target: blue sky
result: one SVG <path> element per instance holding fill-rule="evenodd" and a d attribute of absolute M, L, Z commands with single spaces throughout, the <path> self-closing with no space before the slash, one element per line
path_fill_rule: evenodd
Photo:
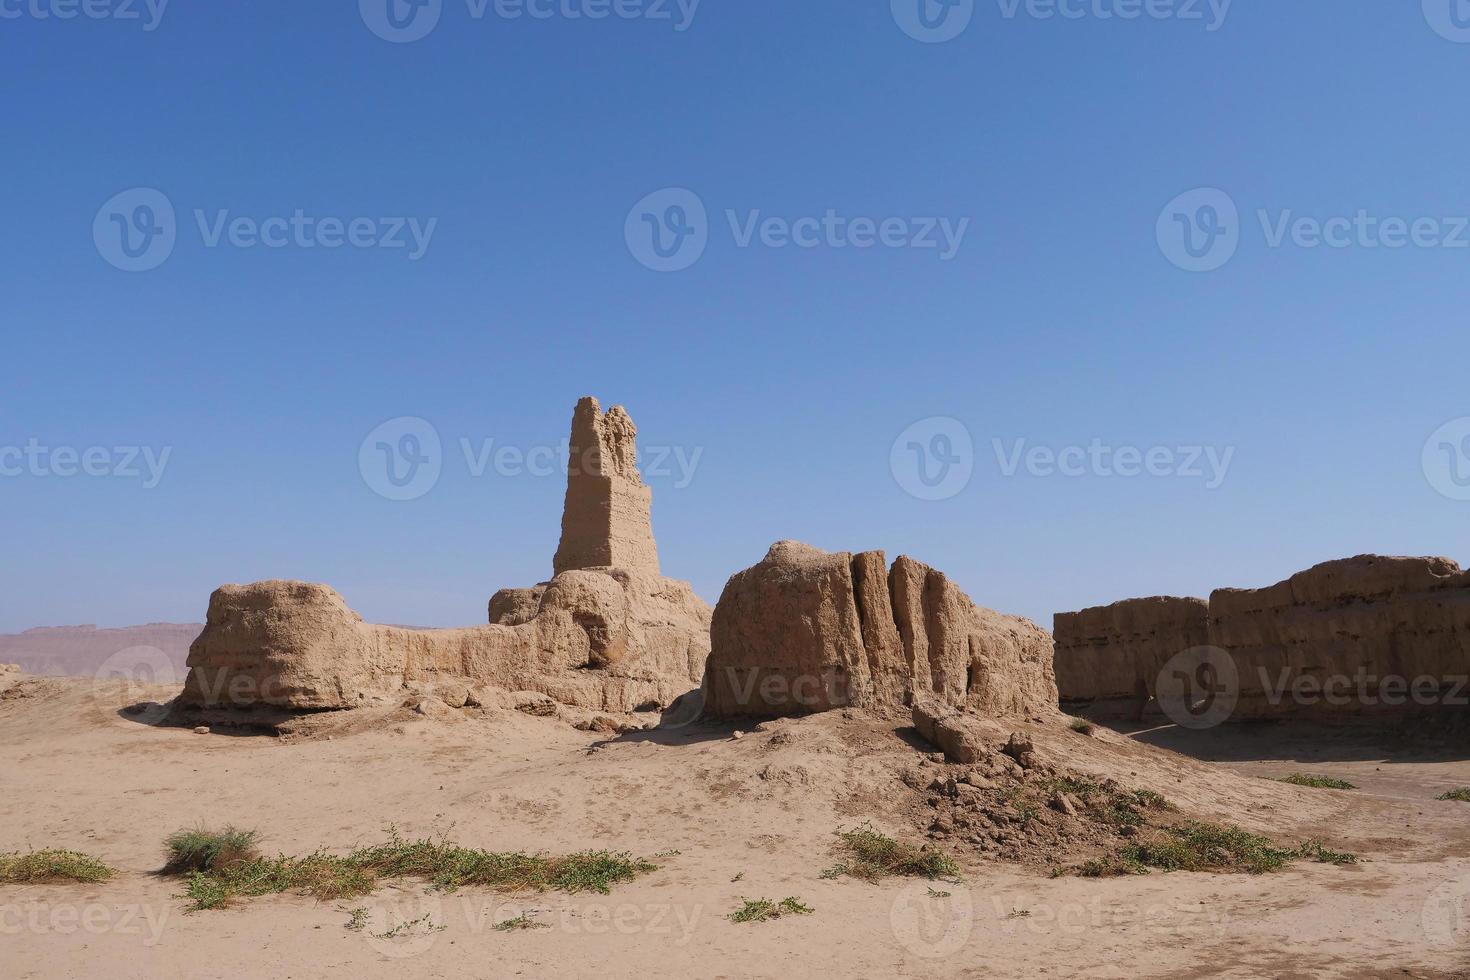
<path fill-rule="evenodd" d="M 1470 287 L 1470 141 L 1460 97 L 1470 73 L 1470 3 L 1455 20 L 1448 2 L 1382 4 L 1068 0 L 1063 7 L 984 0 L 917 18 L 919 0 L 710 0 L 655 4 L 563 0 L 534 9 L 445 0 L 419 40 L 391 40 L 384 0 L 236 4 L 91 0 L 93 16 L 60 19 L 68 0 L 0 0 L 0 78 L 4 83 L 0 320 L 8 369 L 0 438 L 0 631 L 56 624 L 199 620 L 216 584 L 276 577 L 330 582 L 369 620 L 436 626 L 482 622 L 490 592 L 547 578 L 559 528 L 562 477 L 470 463 L 489 441 L 524 452 L 558 445 L 581 394 L 628 406 L 645 446 L 672 450 L 651 483 L 663 566 L 714 602 L 727 577 L 788 536 L 833 549 L 905 552 L 948 572 L 981 604 L 1034 617 L 1131 596 L 1269 583 L 1318 561 L 1364 552 L 1470 556 L 1470 396 L 1466 392 Z M 358 458 L 369 432 L 398 417 L 424 418 L 441 441 L 438 481 L 414 500 L 387 500 Z M 1086 447 L 1153 457 L 1154 472 L 1125 477 Z M 693 247 L 657 272 L 652 230 Z M 153 268 L 130 272 L 120 230 Z M 411 33 L 433 11 L 396 8 Z"/>

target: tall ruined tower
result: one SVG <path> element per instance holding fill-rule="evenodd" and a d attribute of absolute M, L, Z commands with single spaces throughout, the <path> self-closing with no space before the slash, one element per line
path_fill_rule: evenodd
<path fill-rule="evenodd" d="M 554 572 L 609 566 L 659 574 L 659 563 L 651 526 L 651 489 L 644 485 L 637 469 L 636 426 L 621 405 L 602 413 L 598 401 L 591 396 L 580 399 L 574 412 L 571 431 L 568 476 L 560 543 L 554 558 Z"/>

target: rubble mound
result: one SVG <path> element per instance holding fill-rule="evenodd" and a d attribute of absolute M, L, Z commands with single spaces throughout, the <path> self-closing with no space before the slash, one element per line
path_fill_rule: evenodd
<path fill-rule="evenodd" d="M 708 652 L 711 611 L 686 582 L 661 577 L 649 519 L 650 494 L 636 471 L 636 428 L 620 406 L 602 414 L 595 399 L 585 398 L 577 405 L 572 432 L 566 512 L 554 579 L 534 587 L 498 591 L 488 603 L 489 625 L 458 629 L 418 630 L 367 623 L 328 585 L 282 580 L 223 586 L 211 596 L 205 628 L 189 649 L 189 674 L 179 703 L 190 708 L 267 708 L 300 711 L 352 708 L 370 701 L 391 700 L 436 684 L 455 692 L 486 685 L 508 691 L 537 693 L 574 708 L 621 713 L 661 710 L 700 682 Z"/>
<path fill-rule="evenodd" d="M 1029 621 L 978 607 L 942 573 L 905 556 L 888 566 L 882 551 L 829 553 L 791 540 L 775 543 L 760 563 L 733 576 L 725 587 L 711 622 L 712 649 L 705 672 L 706 712 L 716 717 L 748 715 L 768 717 L 814 713 L 851 705 L 888 713 L 905 709 L 917 697 L 931 697 L 948 704 L 966 704 L 996 717 L 1055 710 L 1057 700 L 1050 634 Z"/>

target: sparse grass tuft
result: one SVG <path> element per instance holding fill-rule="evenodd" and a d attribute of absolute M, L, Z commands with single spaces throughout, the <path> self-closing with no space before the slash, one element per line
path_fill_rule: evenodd
<path fill-rule="evenodd" d="M 1436 799 L 1443 801 L 1454 801 L 1470 803 L 1470 788 L 1460 788 L 1445 793 Z"/>
<path fill-rule="evenodd" d="M 0 854 L 0 883 L 11 884 L 48 883 L 64 881 L 72 881 L 88 883 L 106 881 L 116 872 L 99 860 L 83 853 L 65 850 L 48 849 L 23 853 Z"/>
<path fill-rule="evenodd" d="M 1295 848 L 1281 848 L 1268 838 L 1234 827 L 1192 821 L 1179 826 L 1168 827 L 1155 837 L 1128 845 L 1116 853 L 1084 863 L 1076 871 L 1082 877 L 1101 877 L 1128 874 L 1146 874 L 1152 869 L 1176 871 L 1238 872 L 1260 874 L 1278 870 L 1293 861 L 1311 858 L 1324 863 L 1343 864 L 1356 862 L 1355 855 L 1330 850 L 1316 840 Z"/>
<path fill-rule="evenodd" d="M 796 897 L 788 897 L 777 903 L 764 899 L 750 900 L 742 898 L 743 906 L 726 916 L 735 923 L 753 922 L 761 922 L 780 918 L 786 915 L 805 915 L 814 913 L 814 909 L 804 904 Z"/>
<path fill-rule="evenodd" d="M 613 886 L 657 869 L 655 864 L 622 853 L 591 851 L 562 856 L 490 852 L 427 839 L 407 841 L 390 829 L 390 839 L 383 844 L 354 850 L 344 857 L 318 851 L 304 857 L 254 857 L 225 865 L 216 860 L 204 869 L 188 869 L 187 896 L 195 900 L 195 910 L 222 908 L 236 898 L 297 891 L 321 900 L 348 899 L 371 893 L 380 879 L 411 878 L 424 879 L 443 892 L 474 885 L 504 892 L 553 890 L 574 893 L 591 891 L 607 895 Z"/>
<path fill-rule="evenodd" d="M 1072 720 L 1069 727 L 1073 731 L 1086 736 L 1091 736 L 1095 729 L 1095 725 L 1085 719 L 1077 718 Z"/>
<path fill-rule="evenodd" d="M 523 913 L 519 916 L 497 923 L 492 927 L 497 931 L 507 932 L 519 930 L 541 929 L 550 928 L 547 924 L 537 922 L 527 913 Z"/>
<path fill-rule="evenodd" d="M 1298 773 L 1284 778 L 1279 781 L 1305 787 L 1341 790 L 1351 790 L 1357 788 L 1353 783 L 1331 777 L 1317 776 Z"/>
<path fill-rule="evenodd" d="M 905 844 L 877 832 L 867 825 L 861 828 L 836 833 L 843 847 L 853 858 L 849 861 L 841 863 L 823 872 L 822 878 L 835 878 L 845 875 L 872 882 L 891 876 L 923 877 L 931 880 L 959 878 L 960 870 L 954 859 L 938 849 Z"/>
<path fill-rule="evenodd" d="M 244 830 L 230 826 L 216 832 L 200 828 L 178 831 L 167 838 L 168 859 L 162 872 L 174 875 L 197 871 L 225 870 L 259 858 L 255 845 L 258 835 L 255 830 Z"/>

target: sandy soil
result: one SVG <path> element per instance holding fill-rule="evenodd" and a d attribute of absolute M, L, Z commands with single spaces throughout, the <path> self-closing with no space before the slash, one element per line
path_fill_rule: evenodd
<path fill-rule="evenodd" d="M 1161 730 L 1084 739 L 1053 717 L 1031 725 L 1040 755 L 1161 791 L 1192 813 L 1225 817 L 1284 839 L 1318 836 L 1362 855 L 1357 867 L 1300 864 L 1269 876 L 1178 874 L 1087 881 L 970 856 L 962 885 L 822 879 L 837 828 L 864 821 L 916 840 L 924 829 L 895 773 L 921 757 L 909 732 L 874 720 L 831 713 L 732 738 L 732 728 L 700 726 L 608 738 L 511 711 L 470 718 L 404 720 L 374 730 L 290 740 L 151 727 L 117 712 L 125 695 L 81 680 L 29 680 L 0 698 L 0 852 L 60 846 L 91 852 L 124 871 L 102 885 L 0 887 L 0 957 L 6 977 L 650 977 L 1467 977 L 1470 965 L 1470 805 L 1433 801 L 1446 787 L 1470 785 L 1468 753 L 1433 748 L 1401 753 L 1348 733 L 1247 728 L 1185 738 Z M 661 870 L 604 896 L 506 896 L 471 890 L 440 896 L 410 882 L 346 904 L 277 895 L 223 911 L 186 914 L 178 881 L 157 877 L 165 834 L 181 827 L 227 822 L 260 830 L 265 848 L 295 853 L 375 842 L 390 823 L 409 835 L 446 835 L 468 846 L 560 852 L 607 847 L 656 858 Z M 802 898 L 816 913 L 762 924 L 734 924 L 725 918 L 741 897 Z M 1301 789 L 1257 778 L 1297 771 L 1338 774 L 1364 787 L 1353 793 Z M 503 933 L 491 927 L 525 909 L 550 928 Z M 348 905 L 368 908 L 370 926 L 359 933 L 346 929 Z M 1148 742 L 1222 760 L 1212 767 L 1144 745 Z M 388 940 L 374 935 L 428 914 L 430 923 Z"/>

